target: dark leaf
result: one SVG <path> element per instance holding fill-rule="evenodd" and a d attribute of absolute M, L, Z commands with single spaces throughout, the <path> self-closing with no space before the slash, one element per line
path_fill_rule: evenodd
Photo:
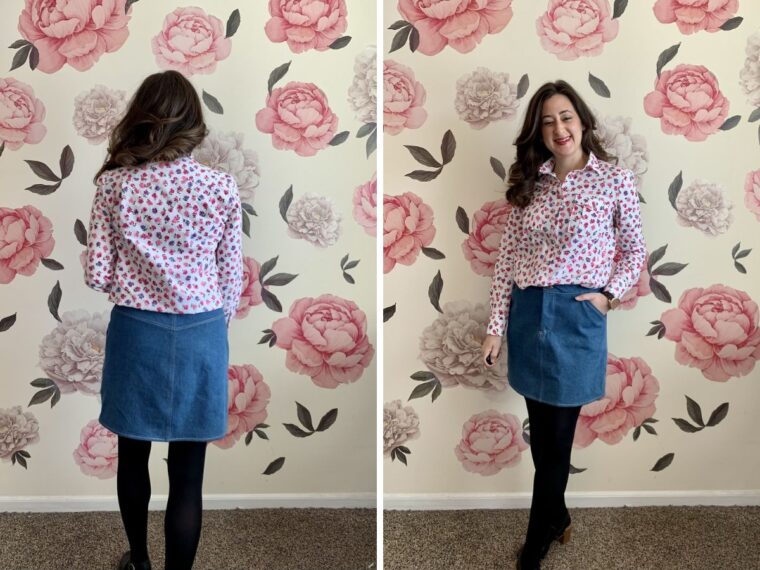
<path fill-rule="evenodd" d="M 253 431 L 255 432 L 258 437 L 265 440 L 269 440 L 268 436 L 265 432 L 260 429 L 254 429 Z"/>
<path fill-rule="evenodd" d="M 718 129 L 725 131 L 732 129 L 738 125 L 741 119 L 741 115 L 735 115 L 726 119 L 723 124 Z"/>
<path fill-rule="evenodd" d="M 734 259 L 741 246 L 741 242 L 738 242 L 732 249 L 732 256 Z"/>
<path fill-rule="evenodd" d="M 698 426 L 694 426 L 687 421 L 681 418 L 672 418 L 678 427 L 683 431 L 689 433 L 695 433 L 700 431 L 704 428 Z"/>
<path fill-rule="evenodd" d="M 351 284 L 355 284 L 355 278 L 347 272 L 343 271 L 342 275 L 345 281 L 346 281 Z"/>
<path fill-rule="evenodd" d="M 662 330 L 663 326 L 662 324 L 658 324 L 658 325 L 653 326 L 645 336 L 650 336 L 654 335 L 658 333 Z"/>
<path fill-rule="evenodd" d="M 9 49 L 17 49 L 28 45 L 32 45 L 31 43 L 24 39 L 19 39 L 12 43 L 9 47 Z"/>
<path fill-rule="evenodd" d="M 277 82 L 285 76 L 289 69 L 291 63 L 290 61 L 277 67 L 271 72 L 268 81 L 268 93 L 271 95 L 273 87 Z"/>
<path fill-rule="evenodd" d="M 242 230 L 243 234 L 250 238 L 251 237 L 250 230 L 250 218 L 248 214 L 245 210 L 241 210 L 242 216 L 241 215 L 242 223 Z"/>
<path fill-rule="evenodd" d="M 125 4 L 125 13 L 127 13 L 132 4 L 133 4 L 140 0 L 127 0 Z"/>
<path fill-rule="evenodd" d="M 643 204 L 646 204 L 646 202 L 644 198 L 640 192 L 637 192 L 638 196 L 639 202 Z"/>
<path fill-rule="evenodd" d="M 589 73 L 588 80 L 591 87 L 596 94 L 602 97 L 606 98 L 610 98 L 611 95 L 609 90 L 605 83 L 600 79 L 593 75 L 594 74 Z"/>
<path fill-rule="evenodd" d="M 44 402 L 51 398 L 56 392 L 56 386 L 52 386 L 47 388 L 40 390 L 34 394 L 29 403 L 28 406 L 39 404 Z"/>
<path fill-rule="evenodd" d="M 241 18 L 239 10 L 235 9 L 231 14 L 227 21 L 226 28 L 226 33 L 225 37 L 227 38 L 231 37 L 235 34 L 238 29 L 241 22 Z"/>
<path fill-rule="evenodd" d="M 81 220 L 77 219 L 75 222 L 74 230 L 75 236 L 78 242 L 83 246 L 87 246 L 87 230 Z"/>
<path fill-rule="evenodd" d="M 377 140 L 377 129 L 374 129 L 368 138 L 366 144 L 366 154 L 367 158 L 376 150 Z"/>
<path fill-rule="evenodd" d="M 347 262 L 349 258 L 349 254 L 347 253 L 342 257 L 340 261 L 340 265 L 341 269 L 344 269 Z"/>
<path fill-rule="evenodd" d="M 667 250 L 668 244 L 665 245 L 658 248 L 651 253 L 649 257 L 648 266 L 648 270 L 650 273 L 653 271 L 653 267 L 663 258 Z"/>
<path fill-rule="evenodd" d="M 404 20 L 398 20 L 392 24 L 387 28 L 390 30 L 397 30 L 402 29 L 402 28 L 411 26 L 411 23 L 408 22 Z"/>
<path fill-rule="evenodd" d="M 409 42 L 410 51 L 413 53 L 418 49 L 420 42 L 420 34 L 417 28 L 413 27 L 410 35 Z"/>
<path fill-rule="evenodd" d="M 688 264 L 685 264 L 673 262 L 666 262 L 659 266 L 653 270 L 652 275 L 663 276 L 670 276 L 675 275 L 684 269 Z"/>
<path fill-rule="evenodd" d="M 304 427 L 310 431 L 314 431 L 311 415 L 309 410 L 298 402 L 296 402 L 297 410 L 297 415 L 299 420 Z"/>
<path fill-rule="evenodd" d="M 271 348 L 276 345 L 277 339 L 276 335 L 273 335 L 269 342 L 269 348 Z"/>
<path fill-rule="evenodd" d="M 399 461 L 405 465 L 409 465 L 407 463 L 407 459 L 406 455 L 402 452 L 401 451 L 397 451 L 396 457 L 400 460 Z"/>
<path fill-rule="evenodd" d="M 394 448 L 401 452 L 405 454 L 411 454 L 411 450 L 406 446 L 401 445 Z"/>
<path fill-rule="evenodd" d="M 645 419 L 643 423 L 656 423 L 660 420 L 655 419 L 657 418 L 652 417 L 652 418 Z"/>
<path fill-rule="evenodd" d="M 29 57 L 29 65 L 31 70 L 35 70 L 39 63 L 40 55 L 39 51 L 37 47 L 32 47 Z"/>
<path fill-rule="evenodd" d="M 293 424 L 287 423 L 283 423 L 284 426 L 290 434 L 296 437 L 303 438 L 310 436 L 313 432 L 313 430 L 308 432 L 303 430 L 297 426 Z"/>
<path fill-rule="evenodd" d="M 633 440 L 634 442 L 637 441 L 640 436 L 641 431 L 641 427 L 639 426 L 638 426 L 634 429 L 633 436 Z"/>
<path fill-rule="evenodd" d="M 31 456 L 29 452 L 25 450 L 20 450 L 16 453 L 19 453 L 17 454 L 26 458 L 30 458 Z"/>
<path fill-rule="evenodd" d="M 36 175 L 44 180 L 51 182 L 59 182 L 61 179 L 44 163 L 40 161 L 30 160 L 24 160 L 29 166 L 34 173 Z"/>
<path fill-rule="evenodd" d="M 392 305 L 384 308 L 383 311 L 383 322 L 386 322 L 395 315 L 396 311 L 396 305 L 395 303 Z"/>
<path fill-rule="evenodd" d="M 426 182 L 435 179 L 441 173 L 442 169 L 439 169 L 432 171 L 416 170 L 406 174 L 406 176 L 418 181 Z"/>
<path fill-rule="evenodd" d="M 263 344 L 267 343 L 271 340 L 274 333 L 270 331 L 263 335 L 262 337 L 257 344 Z"/>
<path fill-rule="evenodd" d="M 51 408 L 55 406 L 59 401 L 61 397 L 61 393 L 59 388 L 57 387 L 59 386 L 55 386 L 55 392 L 52 398 L 51 399 Z"/>
<path fill-rule="evenodd" d="M 629 0 L 615 0 L 614 4 L 613 13 L 613 19 L 619 18 L 623 14 L 626 9 Z"/>
<path fill-rule="evenodd" d="M 64 266 L 57 261 L 51 258 L 41 258 L 41 262 L 43 266 L 51 270 L 63 270 Z"/>
<path fill-rule="evenodd" d="M 203 90 L 202 93 L 202 98 L 205 104 L 210 111 L 216 114 L 221 114 L 225 113 L 223 107 L 217 98 Z"/>
<path fill-rule="evenodd" d="M 453 134 L 451 130 L 447 130 L 445 133 L 441 143 L 441 153 L 442 157 L 443 165 L 449 164 L 454 157 L 456 149 L 456 141 Z"/>
<path fill-rule="evenodd" d="M 345 270 L 349 270 L 355 268 L 360 262 L 360 260 L 353 260 L 349 262 L 342 268 Z"/>
<path fill-rule="evenodd" d="M 743 22 L 743 17 L 736 17 L 732 18 L 723 23 L 720 27 L 721 30 L 728 31 L 735 29 Z"/>
<path fill-rule="evenodd" d="M 706 425 L 712 427 L 716 425 L 725 419 L 729 410 L 729 403 L 727 402 L 718 406 L 711 414 Z"/>
<path fill-rule="evenodd" d="M 746 249 L 737 253 L 734 258 L 736 260 L 741 259 L 747 256 L 753 250 L 751 249 Z"/>
<path fill-rule="evenodd" d="M 17 319 L 16 313 L 0 320 L 0 332 L 4 332 L 10 329 L 15 323 Z"/>
<path fill-rule="evenodd" d="M 249 431 L 246 435 L 245 440 L 245 444 L 246 446 L 250 445 L 251 442 L 253 437 L 253 431 Z"/>
<path fill-rule="evenodd" d="M 579 468 L 575 467 L 571 464 L 570 463 L 569 473 L 572 474 L 578 474 L 583 472 L 587 470 L 587 468 Z"/>
<path fill-rule="evenodd" d="M 704 427 L 704 421 L 703 421 L 701 409 L 698 403 L 687 395 L 685 396 L 687 403 L 687 411 L 691 419 L 698 425 Z"/>
<path fill-rule="evenodd" d="M 272 293 L 266 289 L 262 288 L 261 293 L 262 299 L 267 307 L 272 310 L 276 312 L 282 312 L 282 306 L 278 298 Z"/>
<path fill-rule="evenodd" d="M 738 262 L 735 262 L 735 269 L 739 272 L 746 275 L 747 271 L 744 265 Z"/>
<path fill-rule="evenodd" d="M 650 425 L 645 423 L 646 424 L 642 424 L 643 429 L 644 429 L 649 433 L 653 435 L 657 435 L 655 428 Z"/>
<path fill-rule="evenodd" d="M 51 185 L 39 184 L 35 184 L 25 189 L 39 195 L 48 195 L 56 191 L 60 186 L 60 182 Z"/>
<path fill-rule="evenodd" d="M 666 303 L 671 303 L 671 296 L 669 292 L 666 287 L 654 278 L 650 278 L 649 284 L 652 291 L 654 295 L 657 299 Z"/>
<path fill-rule="evenodd" d="M 406 43 L 408 39 L 413 28 L 410 24 L 409 26 L 401 28 L 395 34 L 391 43 L 391 47 L 389 51 L 389 54 L 402 48 Z"/>
<path fill-rule="evenodd" d="M 760 119 L 760 107 L 759 107 L 755 109 L 754 109 L 749 116 L 748 121 L 749 122 L 751 123 L 756 121 Z"/>
<path fill-rule="evenodd" d="M 338 410 L 339 409 L 335 408 L 330 410 L 321 418 L 319 423 L 316 429 L 317 432 L 322 432 L 330 428 L 334 424 L 337 419 L 338 415 Z"/>
<path fill-rule="evenodd" d="M 429 371 L 419 371 L 412 374 L 410 378 L 416 381 L 425 381 L 437 379 L 436 378 L 435 374 Z"/>
<path fill-rule="evenodd" d="M 267 279 L 262 283 L 266 286 L 282 286 L 286 285 L 296 278 L 297 274 L 282 273 L 278 273 L 273 275 Z"/>
<path fill-rule="evenodd" d="M 265 471 L 261 474 L 270 475 L 280 470 L 284 464 L 285 460 L 285 457 L 279 457 L 269 464 Z"/>
<path fill-rule="evenodd" d="M 262 264 L 260 269 L 259 276 L 259 280 L 264 280 L 266 276 L 276 265 L 278 260 L 279 256 L 275 256 L 275 257 L 268 260 Z"/>
<path fill-rule="evenodd" d="M 49 310 L 53 317 L 60 322 L 62 322 L 59 316 L 58 311 L 62 297 L 62 292 L 59 281 L 57 281 L 51 292 L 48 297 L 47 301 Z"/>
<path fill-rule="evenodd" d="M 445 255 L 437 249 L 429 247 L 422 247 L 422 253 L 428 257 L 435 260 L 445 259 Z"/>
<path fill-rule="evenodd" d="M 41 388 L 45 388 L 55 386 L 55 383 L 51 379 L 47 378 L 38 378 L 29 383 L 34 387 Z"/>
<path fill-rule="evenodd" d="M 529 432 L 523 431 L 522 436 L 525 442 L 529 445 L 530 445 L 530 436 Z"/>
<path fill-rule="evenodd" d="M 377 124 L 373 122 L 363 124 L 357 132 L 356 137 L 358 138 L 362 138 L 370 134 L 377 128 Z"/>
<path fill-rule="evenodd" d="M 432 392 L 438 383 L 436 380 L 433 380 L 416 386 L 411 393 L 408 400 L 424 397 Z"/>
<path fill-rule="evenodd" d="M 1 157 L 5 149 L 5 141 L 1 141 L 3 142 L 0 142 L 0 155 Z"/>
<path fill-rule="evenodd" d="M 435 159 L 431 153 L 423 147 L 411 145 L 404 145 L 416 161 L 425 166 L 437 168 L 442 166 L 440 162 Z"/>
<path fill-rule="evenodd" d="M 24 65 L 25 64 L 33 46 L 30 44 L 26 45 L 17 51 L 14 56 L 12 61 L 12 65 L 9 71 L 12 71 Z"/>
<path fill-rule="evenodd" d="M 520 79 L 518 83 L 517 88 L 516 97 L 519 99 L 523 97 L 527 92 L 529 88 L 529 78 L 527 74 L 524 74 Z"/>
<path fill-rule="evenodd" d="M 504 167 L 501 161 L 494 157 L 490 157 L 490 162 L 492 169 L 499 178 L 504 181 L 506 177 L 506 172 Z"/>
<path fill-rule="evenodd" d="M 332 146 L 336 146 L 341 144 L 347 140 L 350 134 L 350 131 L 343 131 L 338 133 L 330 140 L 328 144 Z"/>
<path fill-rule="evenodd" d="M 657 472 L 663 470 L 669 466 L 672 462 L 674 458 L 674 453 L 668 453 L 659 459 L 651 470 Z"/>
<path fill-rule="evenodd" d="M 61 171 L 61 180 L 65 179 L 72 173 L 74 165 L 75 159 L 74 154 L 70 146 L 66 145 L 62 150 L 61 154 L 59 158 L 59 167 Z"/>
<path fill-rule="evenodd" d="M 288 223 L 286 214 L 292 202 L 293 198 L 293 189 L 292 184 L 286 191 L 281 198 L 279 202 L 279 208 L 281 216 L 286 223 Z"/>
<path fill-rule="evenodd" d="M 462 232 L 469 235 L 469 219 L 467 214 L 465 210 L 460 206 L 456 209 L 456 221 L 457 225 Z"/>
<path fill-rule="evenodd" d="M 672 46 L 663 51 L 659 56 L 657 61 L 656 70 L 658 78 L 660 77 L 662 69 L 675 57 L 681 45 L 679 41 L 679 43 Z"/>
<path fill-rule="evenodd" d="M 242 203 L 241 206 L 244 211 L 251 215 L 257 216 L 255 215 L 257 215 L 252 205 L 248 203 Z"/>
<path fill-rule="evenodd" d="M 351 42 L 352 36 L 342 36 L 334 41 L 333 43 L 329 45 L 329 48 L 334 49 L 340 49 L 345 47 Z"/>
<path fill-rule="evenodd" d="M 440 297 L 442 292 L 443 286 L 443 281 L 440 270 L 439 270 L 433 279 L 429 287 L 428 292 L 429 298 L 431 303 L 435 309 L 439 312 L 443 312 L 440 307 Z"/>
<path fill-rule="evenodd" d="M 264 423 L 260 423 L 255 426 L 254 429 L 263 429 L 271 427 L 269 425 Z"/>
<path fill-rule="evenodd" d="M 662 339 L 666 333 L 666 328 L 663 326 L 657 335 L 658 340 Z"/>
<path fill-rule="evenodd" d="M 20 452 L 15 452 L 14 457 L 16 461 L 21 466 L 26 469 L 27 469 L 27 464 L 26 457 L 22 456 Z"/>
<path fill-rule="evenodd" d="M 431 401 L 434 402 L 441 395 L 442 391 L 442 386 L 440 382 L 436 380 L 436 384 L 434 389 L 432 393 Z"/>

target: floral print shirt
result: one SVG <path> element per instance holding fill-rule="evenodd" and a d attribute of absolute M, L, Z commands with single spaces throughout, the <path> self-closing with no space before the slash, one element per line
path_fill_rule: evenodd
<path fill-rule="evenodd" d="M 99 177 L 91 213 L 84 280 L 90 288 L 107 293 L 113 303 L 139 309 L 180 314 L 192 314 L 223 308 L 228 323 L 234 314 L 241 294 L 243 275 L 241 237 L 241 204 L 236 184 L 232 176 L 201 165 L 190 156 L 184 156 L 170 162 L 156 162 L 130 168 L 119 168 L 105 172 Z"/>
<path fill-rule="evenodd" d="M 513 207 L 507 220 L 494 270 L 490 295 L 491 315 L 487 329 L 488 334 L 502 336 L 506 330 L 513 283 L 520 287 L 568 284 L 602 288 L 618 298 L 637 282 L 646 256 L 646 248 L 642 232 L 638 194 L 634 174 L 630 171 L 600 160 L 591 152 L 584 168 L 569 172 L 562 183 L 554 173 L 554 159 L 547 160 L 540 168 L 534 195 L 526 208 Z M 620 260 L 612 265 L 617 250 Z"/>

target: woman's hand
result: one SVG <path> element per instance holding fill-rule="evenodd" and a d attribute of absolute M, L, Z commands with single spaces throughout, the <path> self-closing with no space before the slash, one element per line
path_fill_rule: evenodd
<path fill-rule="evenodd" d="M 484 362 L 487 367 L 492 367 L 499 356 L 502 344 L 502 337 L 488 334 L 483 342 L 481 350 L 481 354 Z M 490 364 L 488 359 L 490 355 Z"/>
<path fill-rule="evenodd" d="M 588 301 L 592 303 L 602 314 L 606 315 L 609 310 L 609 305 L 607 297 L 601 293 L 595 292 L 593 293 L 588 293 L 580 295 L 574 298 L 578 301 Z"/>

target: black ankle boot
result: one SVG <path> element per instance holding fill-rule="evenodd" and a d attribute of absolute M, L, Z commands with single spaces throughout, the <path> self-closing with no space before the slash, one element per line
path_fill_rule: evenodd
<path fill-rule="evenodd" d="M 550 528 L 548 537 L 542 549 L 541 559 L 543 559 L 548 552 L 553 542 L 556 541 L 563 545 L 570 541 L 572 532 L 571 519 L 568 513 L 566 513 L 565 517 L 561 523 L 557 525 L 552 525 Z"/>
<path fill-rule="evenodd" d="M 540 562 L 539 558 L 532 559 L 528 556 L 525 555 L 525 549 L 523 545 L 518 553 L 516 564 L 515 566 L 516 570 L 541 570 Z"/>
<path fill-rule="evenodd" d="M 150 560 L 148 559 L 144 561 L 137 563 L 132 562 L 130 557 L 130 553 L 128 550 L 121 558 L 117 567 L 117 570 L 152 570 Z"/>

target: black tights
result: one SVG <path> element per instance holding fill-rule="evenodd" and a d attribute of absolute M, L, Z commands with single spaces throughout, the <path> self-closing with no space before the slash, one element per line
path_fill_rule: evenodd
<path fill-rule="evenodd" d="M 541 550 L 553 532 L 557 532 L 557 526 L 561 525 L 568 513 L 565 503 L 564 496 L 569 476 L 570 459 L 576 423 L 580 412 L 580 406 L 568 407 L 558 407 L 526 398 L 530 427 L 530 447 L 535 469 L 530 517 L 524 550 L 524 556 L 529 559 L 536 559 L 540 557 Z"/>
<path fill-rule="evenodd" d="M 202 484 L 207 442 L 170 442 L 168 456 L 169 495 L 165 517 L 166 554 L 165 570 L 188 570 L 192 568 L 200 536 L 202 519 Z M 119 454 L 117 478 L 117 494 L 123 522 L 130 547 L 131 561 L 138 563 L 148 558 L 147 545 L 147 519 L 151 488 L 148 467 L 151 443 L 119 436 Z"/>

